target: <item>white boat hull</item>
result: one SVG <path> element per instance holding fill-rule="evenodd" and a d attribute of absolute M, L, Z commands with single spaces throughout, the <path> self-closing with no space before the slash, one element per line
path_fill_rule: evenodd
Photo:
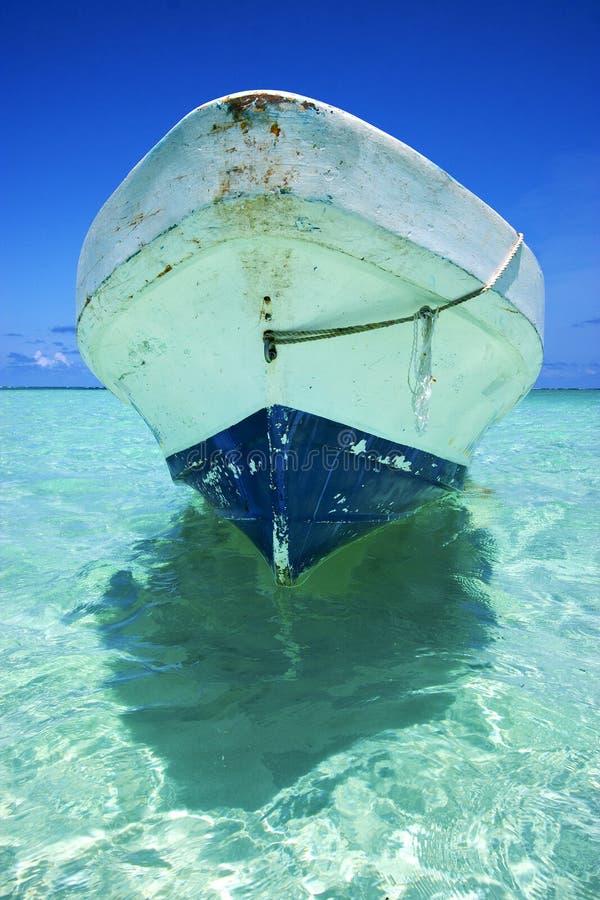
<path fill-rule="evenodd" d="M 515 232 L 487 206 L 410 148 L 343 112 L 297 96 L 252 92 L 220 100 L 192 112 L 137 166 L 98 214 L 82 250 L 78 278 L 78 340 L 85 361 L 110 390 L 136 407 L 156 436 L 175 476 L 191 481 L 219 511 L 252 535 L 282 583 L 292 581 L 322 555 L 371 526 L 403 514 L 443 490 L 458 486 L 462 475 L 446 484 L 423 481 L 422 492 L 407 489 L 422 461 L 431 458 L 463 475 L 479 436 L 528 392 L 539 371 L 542 357 L 543 281 L 535 258 L 524 244 L 492 291 L 439 315 L 433 341 L 433 382 L 426 430 L 419 429 L 407 380 L 413 349 L 412 324 L 281 347 L 270 365 L 263 354 L 263 332 L 333 328 L 407 316 L 476 290 L 498 267 L 515 243 Z M 325 459 L 332 441 L 331 426 L 333 422 L 338 460 L 371 457 L 368 479 L 357 478 L 352 497 Z M 272 458 L 261 474 L 249 465 L 252 451 L 277 455 L 286 474 L 280 478 Z M 308 477 L 291 471 L 312 447 L 314 460 Z M 317 540 L 312 554 L 309 532 L 330 523 L 331 540 Z M 224 441 L 237 456 L 223 463 Z M 391 497 L 387 477 L 396 478 L 396 500 Z M 268 486 L 266 500 L 255 484 L 262 478 Z M 220 460 L 199 459 L 210 447 Z M 374 464 L 387 473 L 385 479 L 371 469 Z M 342 531 L 336 525 L 361 522 Z"/>

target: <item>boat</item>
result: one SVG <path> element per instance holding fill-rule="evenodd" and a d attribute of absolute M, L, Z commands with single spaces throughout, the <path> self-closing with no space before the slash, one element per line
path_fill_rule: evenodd
<path fill-rule="evenodd" d="M 140 414 L 158 441 L 173 480 L 194 487 L 219 514 L 242 530 L 265 557 L 280 585 L 292 585 L 335 549 L 460 488 L 480 435 L 528 393 L 540 371 L 543 349 L 544 288 L 540 267 L 521 234 L 435 164 L 395 138 L 334 106 L 292 93 L 254 89 L 214 100 L 190 112 L 138 163 L 99 211 L 86 237 L 79 260 L 77 284 L 77 339 L 84 361 L 106 387 Z"/>

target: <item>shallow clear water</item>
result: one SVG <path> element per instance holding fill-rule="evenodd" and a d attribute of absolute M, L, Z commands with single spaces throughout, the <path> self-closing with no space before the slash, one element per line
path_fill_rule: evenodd
<path fill-rule="evenodd" d="M 435 504 L 339 553 L 296 589 L 277 588 L 255 550 L 233 528 L 216 520 L 187 489 L 173 486 L 158 449 L 139 418 L 105 391 L 2 391 L 2 441 L 0 695 L 0 897 L 279 898 L 594 898 L 600 897 L 600 669 L 598 392 L 537 392 L 487 434 L 474 460 L 467 490 L 460 500 Z"/>

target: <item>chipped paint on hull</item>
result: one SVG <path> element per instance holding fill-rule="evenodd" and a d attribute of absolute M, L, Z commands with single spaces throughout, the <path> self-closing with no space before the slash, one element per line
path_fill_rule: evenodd
<path fill-rule="evenodd" d="M 422 504 L 463 486 L 465 467 L 367 433 L 355 433 L 342 424 L 280 405 L 262 410 L 218 434 L 166 459 L 174 481 L 183 481 L 200 492 L 221 515 L 234 523 L 251 538 L 269 564 L 279 584 L 291 585 L 316 562 L 343 545 L 388 522 L 402 518 Z M 393 465 L 395 459 L 410 463 L 410 471 Z M 359 444 L 365 450 L 357 455 L 352 449 Z"/>
<path fill-rule="evenodd" d="M 272 538 L 272 567 L 277 583 L 287 585 L 292 584 L 293 576 L 290 564 L 289 525 L 287 510 L 286 472 L 288 465 L 287 440 L 288 412 L 284 407 L 275 405 L 267 409 L 267 435 L 268 457 L 264 464 L 269 474 L 269 488 L 271 500 Z"/>

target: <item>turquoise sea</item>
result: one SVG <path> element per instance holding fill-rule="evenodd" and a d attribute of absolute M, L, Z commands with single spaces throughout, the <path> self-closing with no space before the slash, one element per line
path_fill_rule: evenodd
<path fill-rule="evenodd" d="M 600 392 L 537 392 L 485 436 L 472 465 L 466 491 L 337 554 L 297 589 L 278 588 L 255 550 L 230 526 L 217 520 L 187 488 L 173 486 L 156 443 L 137 415 L 104 391 L 0 391 L 2 431 L 0 694 L 0 898 L 139 898 L 383 900 L 401 898 L 600 898 L 600 495 L 599 434 Z"/>

